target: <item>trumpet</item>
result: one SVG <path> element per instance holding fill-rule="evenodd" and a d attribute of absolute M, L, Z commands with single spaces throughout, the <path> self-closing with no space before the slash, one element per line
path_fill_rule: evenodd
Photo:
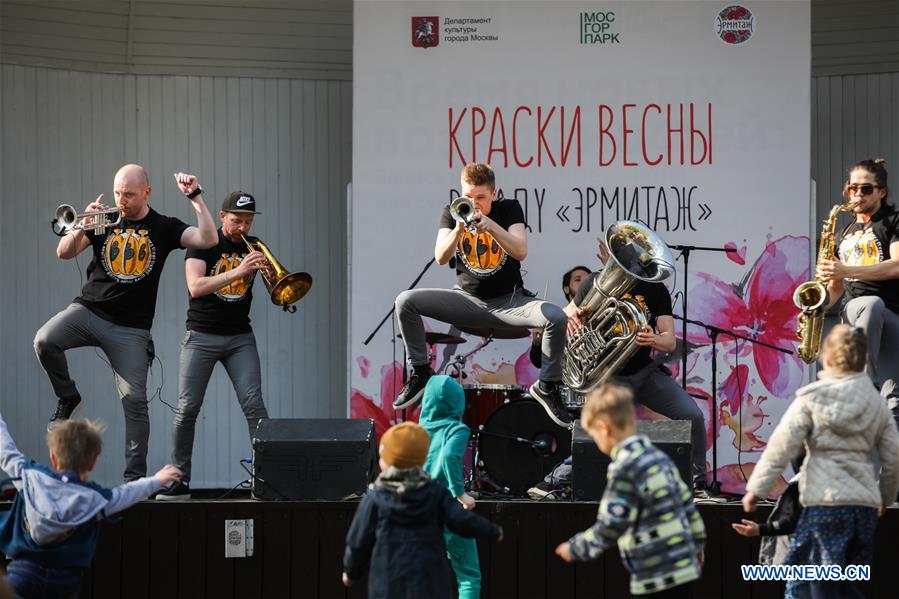
<path fill-rule="evenodd" d="M 475 207 L 471 199 L 466 196 L 460 196 L 452 201 L 449 208 L 451 217 L 456 221 L 465 224 L 470 231 L 474 232 L 474 224 L 471 219 L 471 215 L 474 213 Z"/>
<path fill-rule="evenodd" d="M 249 241 L 242 233 L 241 237 L 250 251 L 258 251 L 263 254 L 266 262 L 261 269 L 263 281 L 270 294 L 272 303 L 282 307 L 285 312 L 295 313 L 296 309 L 292 304 L 302 299 L 312 286 L 312 278 L 308 273 L 304 272 L 289 273 L 287 269 L 276 259 L 265 243 L 258 239 L 254 242 Z"/>
<path fill-rule="evenodd" d="M 71 205 L 63 204 L 56 209 L 54 218 L 51 222 L 51 228 L 56 235 L 61 237 L 74 230 L 80 229 L 92 232 L 96 235 L 102 234 L 106 228 L 117 226 L 121 223 L 122 215 L 121 211 L 118 207 L 107 208 L 102 206 L 98 211 L 77 213 Z M 117 215 L 115 220 L 108 220 L 107 215 Z"/>

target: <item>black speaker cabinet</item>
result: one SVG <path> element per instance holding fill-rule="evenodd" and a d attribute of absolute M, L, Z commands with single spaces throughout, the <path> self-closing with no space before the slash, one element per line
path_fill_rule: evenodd
<path fill-rule="evenodd" d="M 253 471 L 252 498 L 267 500 L 338 500 L 364 493 L 375 471 L 377 452 L 373 420 L 368 419 L 265 419 L 260 421 L 253 439 Z"/>
<path fill-rule="evenodd" d="M 605 489 L 607 469 L 611 459 L 600 452 L 592 438 L 581 427 L 577 420 L 573 432 L 572 455 L 572 496 L 575 501 L 595 501 L 600 500 Z M 674 463 L 681 477 L 689 487 L 692 481 L 691 466 L 691 422 L 684 420 L 638 420 L 637 425 L 637 432 L 647 436 L 653 444 L 667 454 Z"/>

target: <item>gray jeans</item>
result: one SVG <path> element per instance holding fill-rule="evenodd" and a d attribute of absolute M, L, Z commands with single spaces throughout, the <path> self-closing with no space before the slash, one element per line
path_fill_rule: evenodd
<path fill-rule="evenodd" d="M 706 434 L 704 417 L 695 400 L 668 374 L 658 366 L 652 365 L 628 376 L 619 376 L 614 379 L 615 383 L 629 386 L 633 390 L 635 401 L 672 420 L 691 420 L 691 429 L 692 464 L 694 479 L 703 478 L 706 472 Z M 571 483 L 571 464 L 569 459 L 558 466 L 545 478 L 546 482 L 554 485 Z"/>
<path fill-rule="evenodd" d="M 523 328 L 543 329 L 541 380 L 553 382 L 561 380 L 561 357 L 565 342 L 567 317 L 561 308 L 551 303 L 534 298 L 519 289 L 512 293 L 487 300 L 483 300 L 460 289 L 418 289 L 403 292 L 396 298 L 395 307 L 409 362 L 411 366 L 428 365 L 428 360 L 422 316 L 426 316 L 461 327 Z"/>
<path fill-rule="evenodd" d="M 188 330 L 181 344 L 179 383 L 179 399 L 173 425 L 173 464 L 183 471 L 182 481 L 189 482 L 191 475 L 191 462 L 196 420 L 201 408 L 208 383 L 217 362 L 221 362 L 233 384 L 239 404 L 246 418 L 251 439 L 260 419 L 268 418 L 261 391 L 261 368 L 253 332 L 234 335 L 218 335 Z"/>
<path fill-rule="evenodd" d="M 79 395 L 75 383 L 70 377 L 65 353 L 68 349 L 90 346 L 99 347 L 105 354 L 112 368 L 118 393 L 123 405 L 125 424 L 125 480 L 131 480 L 146 476 L 146 459 L 149 436 L 149 421 L 146 392 L 147 374 L 151 360 L 150 349 L 152 342 L 150 330 L 117 325 L 98 316 L 80 304 L 73 303 L 45 323 L 37 332 L 34 339 L 35 352 L 58 398 L 69 399 Z"/>
<path fill-rule="evenodd" d="M 850 300 L 844 305 L 842 316 L 847 323 L 862 328 L 867 336 L 868 346 L 866 370 L 872 380 L 881 390 L 884 395 L 894 391 L 899 379 L 899 315 L 886 307 L 882 299 L 876 296 L 862 296 Z"/>

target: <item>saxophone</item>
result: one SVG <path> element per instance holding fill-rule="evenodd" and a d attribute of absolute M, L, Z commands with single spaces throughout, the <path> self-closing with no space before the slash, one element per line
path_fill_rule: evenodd
<path fill-rule="evenodd" d="M 793 297 L 794 303 L 801 311 L 797 319 L 797 336 L 800 341 L 798 352 L 801 358 L 807 363 L 815 362 L 819 353 L 823 330 L 825 306 L 828 300 L 826 285 L 816 271 L 814 280 L 805 282 L 799 285 L 794 292 Z M 833 258 L 835 244 L 835 230 L 837 218 L 841 211 L 850 211 L 849 203 L 833 206 L 823 226 L 816 263 Z"/>

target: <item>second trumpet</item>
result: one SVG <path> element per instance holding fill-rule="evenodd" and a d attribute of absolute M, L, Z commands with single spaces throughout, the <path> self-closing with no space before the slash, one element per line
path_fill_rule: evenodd
<path fill-rule="evenodd" d="M 300 272 L 290 273 L 274 256 L 265 243 L 258 239 L 254 242 L 249 241 L 245 236 L 240 235 L 250 251 L 259 251 L 264 255 L 266 263 L 261 270 L 263 281 L 270 294 L 272 303 L 282 307 L 284 311 L 294 313 L 297 307 L 291 305 L 303 298 L 312 286 L 312 278 L 307 272 Z"/>

